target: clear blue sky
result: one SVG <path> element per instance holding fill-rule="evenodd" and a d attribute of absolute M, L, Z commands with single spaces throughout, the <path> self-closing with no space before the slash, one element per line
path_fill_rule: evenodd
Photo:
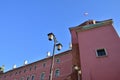
<path fill-rule="evenodd" d="M 25 59 L 26 61 L 27 59 L 28 63 L 29 63 L 42 59 L 46 57 L 46 52 L 49 51 L 52 53 L 53 42 L 48 41 L 48 39 L 47 35 L 49 32 L 53 32 L 56 36 L 59 42 L 63 43 L 63 47 L 62 52 L 69 49 L 69 44 L 71 41 L 71 36 L 69 31 L 69 27 L 71 27 L 76 26 L 85 21 L 89 19 L 100 20 L 113 19 L 114 23 L 114 26 L 118 34 L 120 35 L 120 0 L 0 0 L 0 66 L 5 65 L 5 71 L 12 69 L 12 67 L 15 63 L 17 66 L 22 66 Z M 90 13 L 89 14 L 86 18 L 83 14 L 86 12 Z M 56 53 L 60 53 L 57 50 Z"/>

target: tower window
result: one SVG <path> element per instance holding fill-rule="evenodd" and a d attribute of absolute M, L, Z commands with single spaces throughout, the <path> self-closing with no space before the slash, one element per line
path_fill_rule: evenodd
<path fill-rule="evenodd" d="M 96 51 L 98 57 L 102 56 L 106 56 L 107 54 L 106 55 L 106 50 L 104 49 L 97 49 L 97 53 Z"/>

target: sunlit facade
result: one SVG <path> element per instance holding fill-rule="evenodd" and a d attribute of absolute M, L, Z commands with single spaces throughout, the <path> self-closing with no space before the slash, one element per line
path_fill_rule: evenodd
<path fill-rule="evenodd" d="M 51 58 L 52 57 L 47 57 L 47 58 L 34 62 L 30 64 L 27 64 L 17 68 L 15 68 L 11 70 L 0 75 L 0 80 L 48 80 L 50 72 Z M 71 63 L 72 59 L 71 50 L 67 50 L 69 51 L 66 51 L 62 53 L 55 55 L 55 59 L 54 63 L 55 63 L 54 65 L 53 80 L 62 80 L 66 79 L 66 78 L 72 71 L 71 67 L 69 66 L 72 66 L 72 61 Z"/>
<path fill-rule="evenodd" d="M 75 27 L 70 28 L 70 31 L 72 36 L 72 40 L 73 48 L 72 47 L 73 53 L 72 51 L 73 59 L 73 64 L 79 67 L 81 74 L 79 75 L 82 80 L 120 80 L 120 75 L 119 77 L 120 69 L 120 39 L 113 26 L 113 22 L 112 19 L 108 19 L 110 20 L 101 21 L 89 20 L 83 23 L 82 24 Z"/>
<path fill-rule="evenodd" d="M 119 77 L 120 69 L 120 61 L 119 63 L 120 57 L 120 39 L 113 26 L 113 22 L 112 19 L 107 20 L 101 21 L 89 20 L 77 26 L 69 28 L 71 35 L 72 48 L 71 49 L 61 53 L 55 55 L 55 59 L 54 64 L 55 62 L 53 73 L 53 80 L 120 80 L 120 75 Z M 22 67 L 15 68 L 4 73 L 5 72 L 1 72 L 0 75 L 0 80 L 48 80 L 49 78 L 50 72 L 51 58 L 50 56 L 46 58 L 32 63 L 21 66 Z"/>

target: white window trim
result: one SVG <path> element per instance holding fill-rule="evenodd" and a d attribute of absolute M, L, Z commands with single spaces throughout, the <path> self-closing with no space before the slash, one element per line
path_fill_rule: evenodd
<path fill-rule="evenodd" d="M 45 72 L 43 72 L 40 74 L 40 80 L 41 80 L 41 75 L 44 73 L 44 80 L 45 78 Z"/>
<path fill-rule="evenodd" d="M 34 80 L 35 80 L 35 75 L 31 75 L 30 80 L 32 80 L 32 76 L 34 76 Z"/>
<path fill-rule="evenodd" d="M 26 79 L 27 80 L 28 78 L 29 77 L 29 80 L 32 78 L 30 77 L 31 76 L 27 76 Z"/>
<path fill-rule="evenodd" d="M 61 73 L 60 69 L 58 68 L 56 69 L 55 70 L 55 77 L 59 77 L 60 75 L 61 74 L 60 71 Z M 59 76 L 56 76 L 56 70 L 59 70 L 59 75 Z"/>
<path fill-rule="evenodd" d="M 96 50 L 96 57 L 104 57 L 108 56 L 108 54 L 106 48 L 99 48 L 97 49 Z M 104 49 L 106 54 L 107 55 L 102 56 L 98 56 L 97 50 L 101 50 Z"/>
<path fill-rule="evenodd" d="M 60 63 L 60 59 L 61 58 L 56 58 L 56 62 L 56 63 Z M 59 62 L 57 62 L 58 59 L 59 59 Z"/>

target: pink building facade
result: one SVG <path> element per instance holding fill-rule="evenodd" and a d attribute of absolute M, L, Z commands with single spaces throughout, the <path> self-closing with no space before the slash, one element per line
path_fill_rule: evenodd
<path fill-rule="evenodd" d="M 50 72 L 51 58 L 52 57 L 49 57 L 44 59 L 31 63 L 32 64 L 27 64 L 17 68 L 11 70 L 0 75 L 0 80 L 48 80 Z M 55 55 L 55 59 L 54 64 L 55 62 L 54 67 L 53 74 L 52 78 L 53 76 L 53 80 L 69 80 L 67 79 L 70 74 L 71 72 L 72 74 L 72 67 L 71 69 L 72 63 L 72 59 L 71 50 L 67 50 L 69 51 L 66 51 L 62 53 Z"/>
<path fill-rule="evenodd" d="M 55 55 L 55 59 L 54 64 L 55 62 L 53 73 L 53 80 L 120 80 L 120 75 L 119 77 L 120 71 L 120 39 L 114 28 L 112 24 L 113 23 L 111 19 L 103 21 L 101 21 L 89 20 L 75 27 L 68 28 L 70 29 L 70 31 L 72 39 L 72 49 L 70 50 L 68 50 L 59 54 Z M 51 58 L 52 57 L 49 57 L 32 63 L 31 64 L 27 64 L 17 68 L 11 70 L 4 73 L 0 73 L 0 80 L 48 80 L 50 72 Z"/>
<path fill-rule="evenodd" d="M 118 35 L 113 27 L 111 18 L 110 20 L 100 21 L 96 21 L 92 20 L 85 22 L 82 24 L 76 27 L 70 28 L 71 33 L 72 35 L 72 39 L 73 47 L 77 45 L 78 45 L 79 52 L 77 52 L 72 56 L 79 56 L 79 58 L 77 59 L 79 62 L 79 64 L 75 62 L 72 62 L 76 64 L 75 65 L 79 66 L 79 67 L 81 71 L 81 79 L 84 80 L 120 80 L 120 75 L 119 77 L 120 71 L 120 39 Z"/>

